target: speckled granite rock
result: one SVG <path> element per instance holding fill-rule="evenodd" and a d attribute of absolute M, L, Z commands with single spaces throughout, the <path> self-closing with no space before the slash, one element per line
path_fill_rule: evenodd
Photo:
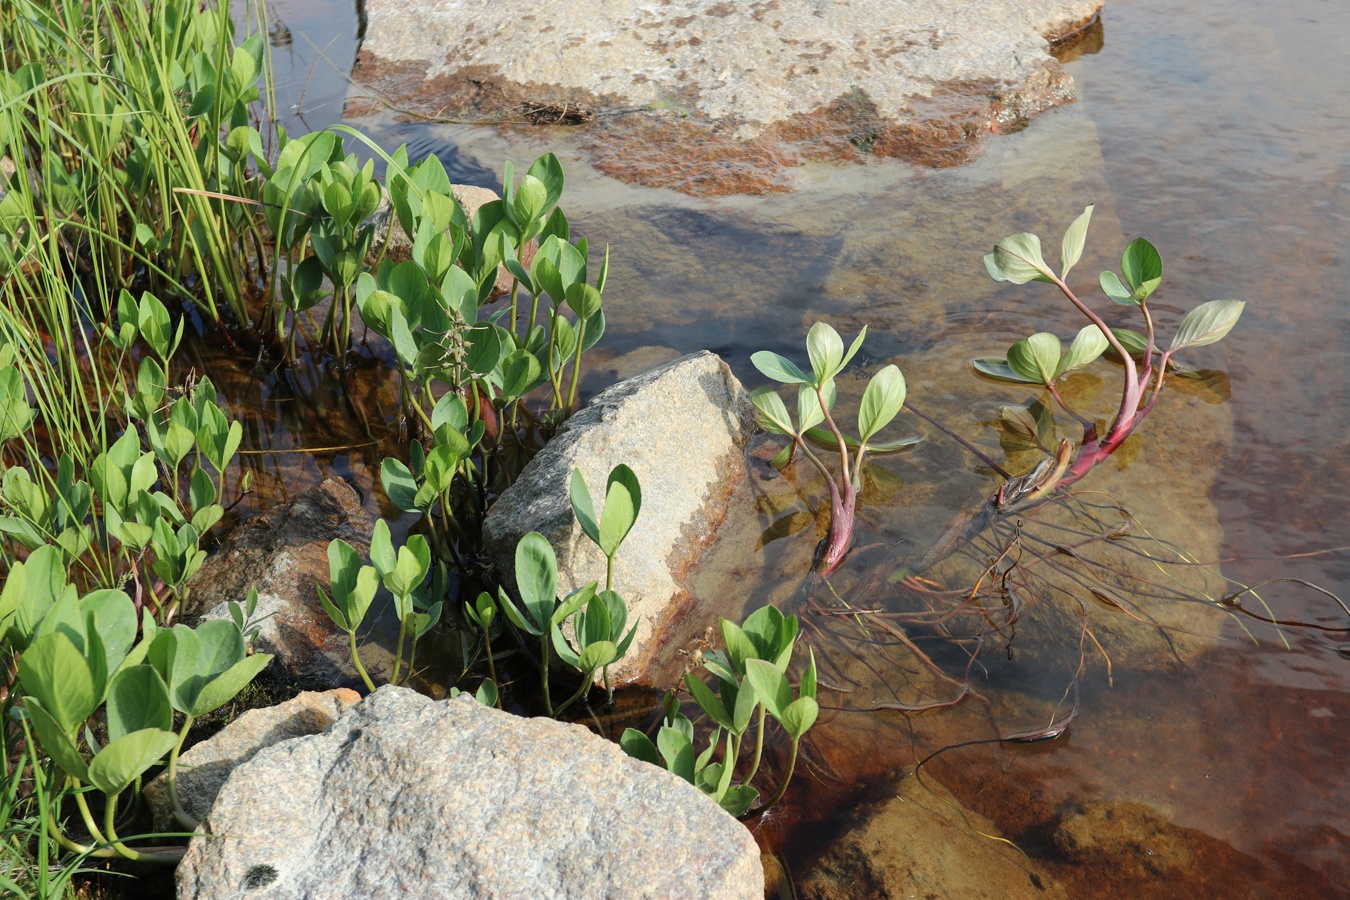
<path fill-rule="evenodd" d="M 580 468 L 599 509 L 609 471 L 620 462 L 632 467 L 642 487 L 642 509 L 615 560 L 614 587 L 625 599 L 638 630 L 628 656 L 609 668 L 611 683 L 663 687 L 669 685 L 671 659 L 662 652 L 682 640 L 678 619 L 690 601 L 684 586 L 685 573 L 713 535 L 743 468 L 744 445 L 755 427 L 748 395 L 721 358 L 707 351 L 691 354 L 608 388 L 572 417 L 492 506 L 484 526 L 485 545 L 504 583 L 513 586 L 515 545 L 524 534 L 537 530 L 551 542 L 559 561 L 559 591 L 566 593 L 593 580 L 604 584 L 607 564 L 599 549 L 584 535 L 572 512 L 568 493 L 572 468 Z M 716 624 L 715 616 L 695 628 Z"/>
<path fill-rule="evenodd" d="M 296 737 L 322 733 L 332 726 L 341 714 L 360 700 L 360 695 L 349 689 L 334 689 L 323 693 L 305 692 L 276 706 L 248 710 L 216 735 L 194 746 L 180 757 L 177 781 L 179 798 L 185 812 L 199 820 L 207 816 L 218 793 L 235 768 L 250 759 L 261 749 Z M 180 827 L 174 818 L 165 775 L 161 774 L 145 786 L 143 794 L 151 810 L 156 832 L 178 831 Z"/>
<path fill-rule="evenodd" d="M 403 688 L 384 687 L 350 710 L 325 734 L 298 738 L 265 749 L 234 771 L 204 824 L 217 837 L 195 836 L 176 875 L 180 900 L 248 897 L 288 898 L 525 897 L 763 897 L 763 875 L 757 846 L 747 830 L 692 786 L 659 768 L 632 759 L 580 726 L 519 717 L 480 706 L 467 697 L 437 702 Z"/>

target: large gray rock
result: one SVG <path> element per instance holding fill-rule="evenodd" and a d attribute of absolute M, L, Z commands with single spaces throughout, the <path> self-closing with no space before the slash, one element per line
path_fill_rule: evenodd
<path fill-rule="evenodd" d="M 1072 80 L 1049 52 L 1048 40 L 1074 32 L 1097 16 L 1103 0 L 894 0 L 726 2 L 722 0 L 596 0 L 542 4 L 493 0 L 367 0 L 365 35 L 354 76 L 384 100 L 428 115 L 479 114 L 551 123 L 595 120 L 609 132 L 617 124 L 629 140 L 629 157 L 645 154 L 639 133 L 655 138 L 650 122 L 660 120 L 665 140 L 677 140 L 682 127 L 697 121 L 704 142 L 733 145 L 767 136 L 790 142 L 816 142 L 816 156 L 851 152 L 855 146 L 883 155 L 927 157 L 931 145 L 975 145 L 988 131 L 1006 129 L 1073 97 Z M 769 166 L 784 153 L 766 145 L 742 159 Z M 688 161 L 681 153 L 672 162 L 677 169 Z M 717 154 L 736 153 L 720 145 Z M 348 111 L 363 111 L 359 100 Z"/>
<path fill-rule="evenodd" d="M 204 825 L 212 833 L 195 836 L 177 873 L 178 897 L 200 900 L 254 896 L 272 898 L 543 897 L 762 897 L 763 877 L 757 846 L 747 830 L 692 786 L 661 769 L 627 757 L 616 745 L 593 737 L 585 728 L 544 719 L 524 719 L 478 705 L 467 697 L 437 702 L 402 688 L 384 687 L 347 712 L 327 734 L 293 739 L 261 751 L 229 778 Z"/>
<path fill-rule="evenodd" d="M 349 689 L 334 689 L 323 693 L 305 692 L 281 704 L 246 711 L 217 734 L 194 746 L 180 757 L 176 782 L 180 803 L 187 814 L 200 821 L 207 816 L 220 790 L 236 767 L 252 758 L 260 749 L 297 737 L 321 733 L 329 729 L 342 713 L 360 700 L 360 695 Z M 162 773 L 145 786 L 143 794 L 152 813 L 155 832 L 177 831 L 180 827 L 174 819 L 166 773 Z"/>
<path fill-rule="evenodd" d="M 879 900 L 920 897 L 1004 900 L 1067 898 L 1064 888 L 1024 854 L 998 837 L 998 828 L 982 816 L 963 808 L 951 794 L 928 777 L 919 782 L 910 770 L 898 783 L 892 798 L 857 811 L 853 828 L 840 838 L 799 884 L 799 895 L 810 900 L 851 900 L 862 896 Z"/>
<path fill-rule="evenodd" d="M 315 586 L 329 587 L 328 543 L 340 537 L 367 554 L 373 522 L 365 513 L 357 493 L 341 479 L 327 479 L 319 485 L 295 497 L 292 501 L 254 516 L 226 535 L 218 552 L 208 559 L 190 583 L 188 620 L 226 617 L 228 601 L 244 602 L 250 586 L 258 589 L 258 606 L 254 617 L 262 619 L 254 649 L 277 656 L 273 664 L 302 687 L 325 689 L 354 680 L 346 635 L 335 627 L 319 603 Z M 378 666 L 383 659 L 362 659 Z M 371 647 L 371 656 L 379 656 L 379 648 Z"/>
<path fill-rule="evenodd" d="M 710 540 L 726 512 L 728 500 L 742 472 L 745 442 L 755 428 L 749 396 L 723 361 L 711 352 L 694 353 L 615 385 L 595 397 L 586 408 L 572 417 L 492 506 L 484 525 L 484 543 L 503 583 L 514 586 L 514 553 L 519 538 L 534 530 L 548 538 L 558 557 L 560 589 L 564 594 L 593 580 L 605 585 L 606 558 L 583 533 L 572 512 L 568 491 L 572 469 L 580 468 L 599 511 L 609 471 L 620 462 L 628 465 L 637 476 L 643 493 L 640 515 L 616 557 L 613 588 L 625 598 L 638 629 L 628 656 L 610 668 L 611 683 L 667 686 L 676 660 L 668 650 L 715 620 L 699 623 L 681 622 L 678 617 L 693 602 L 684 584 L 686 572 Z"/>

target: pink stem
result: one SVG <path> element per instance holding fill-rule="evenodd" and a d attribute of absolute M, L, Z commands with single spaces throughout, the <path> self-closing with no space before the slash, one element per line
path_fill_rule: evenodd
<path fill-rule="evenodd" d="M 851 545 L 855 520 L 856 500 L 856 492 L 851 481 L 846 479 L 842 496 L 833 479 L 827 479 L 831 504 L 831 521 L 824 552 L 818 563 L 821 575 L 829 575 L 841 564 Z"/>

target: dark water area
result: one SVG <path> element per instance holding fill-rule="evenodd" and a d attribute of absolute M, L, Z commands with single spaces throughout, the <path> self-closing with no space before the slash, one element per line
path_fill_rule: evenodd
<path fill-rule="evenodd" d="M 1000 407 L 1033 399 L 1026 391 L 975 377 L 968 364 L 1038 330 L 1070 336 L 1083 324 L 1046 285 L 994 285 L 979 262 L 996 240 L 1019 230 L 1038 232 L 1053 258 L 1063 229 L 1089 202 L 1097 205 L 1086 251 L 1072 281 L 1114 325 L 1138 326 L 1094 290 L 1095 272 L 1118 268 L 1120 248 L 1142 234 L 1162 251 L 1167 279 L 1150 304 L 1165 336 L 1196 303 L 1223 297 L 1248 301 L 1240 324 L 1222 343 L 1186 353 L 1181 362 L 1206 377 L 1173 383 L 1136 437 L 1082 486 L 1110 493 L 1153 539 L 1137 545 L 1175 560 L 1174 546 L 1243 584 L 1293 577 L 1350 597 L 1350 345 L 1350 252 L 1350 58 L 1344 53 L 1350 6 L 1331 0 L 1200 2 L 1107 0 L 1099 31 L 1064 55 L 1080 97 L 1015 134 L 991 137 L 970 164 L 937 170 L 884 159 L 862 164 L 809 163 L 792 170 L 792 191 L 771 196 L 706 199 L 620 183 L 593 170 L 581 136 L 565 128 L 503 129 L 398 122 L 389 114 L 351 121 L 384 144 L 440 156 L 455 180 L 499 188 L 501 162 L 557 152 L 569 177 L 564 205 L 576 231 L 612 248 L 607 330 L 582 385 L 588 396 L 664 354 L 715 349 L 750 387 L 762 383 L 748 359 L 759 348 L 799 357 L 809 324 L 825 319 L 848 337 L 869 325 L 862 366 L 901 365 L 914 404 L 1013 469 L 1032 457 L 1006 457 L 993 427 Z M 789 798 L 755 834 L 799 878 L 861 811 L 893 796 L 896 773 L 935 753 L 923 770 L 996 827 L 1074 896 L 1350 897 L 1350 641 L 1344 612 L 1322 594 L 1290 582 L 1260 590 L 1277 619 L 1321 627 L 1277 629 L 1202 603 L 1184 608 L 1170 648 L 1080 653 L 1076 614 L 1048 610 L 1046 650 L 1029 633 L 984 654 L 971 682 L 985 701 L 914 715 L 856 711 L 888 697 L 939 693 L 892 672 L 864 691 L 829 699 Z M 370 510 L 380 508 L 372 474 L 394 445 L 392 406 L 373 361 L 356 399 L 322 376 L 263 374 L 205 351 L 200 364 L 244 412 L 244 449 L 264 506 L 334 473 L 364 486 Z M 906 414 L 886 434 L 924 433 L 924 445 L 880 461 L 860 507 L 858 552 L 834 582 L 852 600 L 898 603 L 899 592 L 874 578 L 933 542 L 951 516 L 991 493 L 999 480 L 942 433 Z M 736 586 L 728 617 L 795 596 L 815 541 L 810 478 L 774 474 L 754 462 L 725 546 L 699 572 L 696 592 L 719 596 Z M 280 108 L 294 131 L 341 122 L 361 20 L 350 0 L 270 0 Z M 1117 395 L 1118 368 L 1100 362 L 1065 387 L 1093 416 L 1106 417 Z M 1073 670 L 1085 658 L 1075 721 L 1061 739 L 1026 745 L 991 740 L 1068 714 Z M 1176 562 L 1132 570 L 1138 583 L 1179 581 L 1214 598 L 1231 590 Z M 1106 641 L 1122 615 L 1096 605 L 1087 618 Z M 1065 842 L 1074 822 L 1102 835 L 1095 851 Z M 841 408 L 854 409 L 865 381 L 841 379 Z"/>

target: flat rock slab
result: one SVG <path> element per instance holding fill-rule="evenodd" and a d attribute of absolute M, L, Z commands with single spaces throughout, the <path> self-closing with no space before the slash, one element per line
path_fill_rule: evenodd
<path fill-rule="evenodd" d="M 419 113 L 573 124 L 602 120 L 611 138 L 595 148 L 597 164 L 622 178 L 681 187 L 677 171 L 692 161 L 682 152 L 663 166 L 644 156 L 644 142 L 689 139 L 704 162 L 723 161 L 723 193 L 757 190 L 753 179 L 730 177 L 736 168 L 792 163 L 784 142 L 806 142 L 810 157 L 861 152 L 915 158 L 938 165 L 962 161 L 947 150 L 976 145 L 989 130 L 1007 130 L 1074 96 L 1071 79 L 1049 52 L 1049 41 L 1076 32 L 1098 15 L 1102 0 L 850 0 L 762 0 L 742 4 L 716 0 L 600 0 L 538 4 L 507 0 L 366 0 L 366 32 L 353 78 L 380 99 Z M 379 105 L 357 99 L 348 107 L 351 115 Z M 702 186 L 705 192 L 719 182 L 712 176 Z M 683 131 L 695 124 L 698 140 Z"/>
<path fill-rule="evenodd" d="M 233 772 L 204 825 L 212 833 L 195 836 L 177 873 L 178 897 L 187 900 L 250 897 L 286 898 L 525 897 L 763 897 L 763 876 L 758 849 L 749 832 L 693 786 L 659 768 L 633 759 L 580 726 L 515 716 L 480 706 L 466 696 L 438 703 L 407 689 L 385 686 L 349 711 L 325 734 L 293 739 L 263 750 Z"/>
<path fill-rule="evenodd" d="M 599 512 L 609 472 L 619 463 L 627 464 L 639 478 L 643 505 L 634 526 L 615 557 L 614 588 L 627 603 L 637 631 L 628 655 L 610 668 L 610 683 L 665 687 L 677 676 L 679 663 L 669 651 L 691 632 L 716 623 L 715 618 L 694 624 L 680 619 L 693 601 L 685 587 L 686 573 L 712 538 L 743 470 L 744 445 L 755 429 L 749 397 L 721 358 L 706 351 L 686 356 L 608 388 L 572 417 L 492 506 L 484 525 L 484 543 L 503 584 L 514 586 L 514 551 L 521 536 L 535 530 L 549 540 L 559 560 L 559 589 L 564 594 L 595 580 L 603 588 L 606 576 L 606 557 L 583 533 L 572 512 L 568 489 L 573 468 L 581 470 Z"/>

